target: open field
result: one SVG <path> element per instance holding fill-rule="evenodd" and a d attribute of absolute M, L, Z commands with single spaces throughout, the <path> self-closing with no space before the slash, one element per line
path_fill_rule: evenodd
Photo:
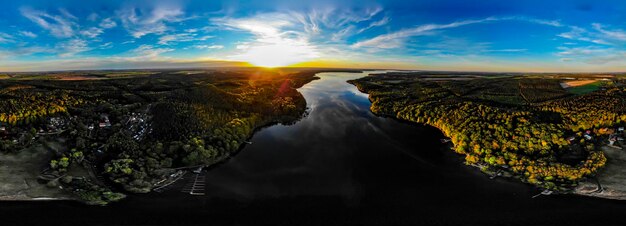
<path fill-rule="evenodd" d="M 55 77 L 59 80 L 66 81 L 75 81 L 92 80 L 103 79 L 102 77 L 92 76 L 79 75 L 73 76 L 64 76 L 60 75 L 62 76 L 57 76 Z"/>
<path fill-rule="evenodd" d="M 596 82 L 598 81 L 596 80 L 573 80 L 571 81 L 566 81 L 561 83 L 561 85 L 563 88 L 567 88 L 574 87 L 582 86 Z"/>
<path fill-rule="evenodd" d="M 590 93 L 598 90 L 603 84 L 603 82 L 601 81 L 596 81 L 582 85 L 577 86 L 569 88 L 568 87 L 568 91 L 574 94 L 580 95 Z"/>

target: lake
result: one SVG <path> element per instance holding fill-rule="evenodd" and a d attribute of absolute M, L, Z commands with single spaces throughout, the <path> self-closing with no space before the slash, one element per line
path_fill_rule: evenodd
<path fill-rule="evenodd" d="M 73 225 L 89 224 L 110 225 L 214 224 L 257 225 L 419 225 L 427 224 L 455 225 L 552 225 L 556 224 L 577 225 L 600 225 L 624 222 L 622 215 L 626 210 L 626 202 L 566 195 L 531 198 L 540 191 L 513 179 L 491 179 L 474 168 L 464 165 L 462 157 L 452 152 L 446 144 L 441 144 L 442 133 L 433 127 L 404 122 L 374 115 L 369 111 L 370 103 L 367 97 L 345 81 L 368 75 L 365 73 L 320 73 L 321 80 L 314 81 L 299 89 L 306 99 L 309 107 L 308 115 L 293 125 L 275 125 L 260 130 L 251 139 L 251 143 L 227 161 L 203 172 L 199 183 L 204 185 L 204 195 L 194 196 L 181 192 L 197 177 L 193 173 L 163 192 L 132 196 L 126 200 L 106 207 L 87 206 L 73 202 L 0 202 L 0 216 L 4 225 L 45 223 L 52 225 L 57 222 Z"/>

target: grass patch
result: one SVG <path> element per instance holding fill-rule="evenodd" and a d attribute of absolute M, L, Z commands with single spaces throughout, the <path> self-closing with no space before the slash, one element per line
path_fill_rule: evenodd
<path fill-rule="evenodd" d="M 580 95 L 593 92 L 597 90 L 602 86 L 603 82 L 599 81 L 597 81 L 595 82 L 581 86 L 573 87 L 567 89 L 569 92 L 578 95 Z"/>

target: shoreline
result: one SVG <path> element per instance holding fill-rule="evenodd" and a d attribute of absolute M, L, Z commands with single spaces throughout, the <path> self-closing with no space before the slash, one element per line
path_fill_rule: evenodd
<path fill-rule="evenodd" d="M 609 186 L 599 183 L 590 183 L 588 178 L 587 180 L 581 182 L 570 190 L 562 191 L 556 191 L 555 195 L 565 195 L 570 194 L 589 197 L 612 200 L 626 200 L 626 169 L 622 171 L 623 178 L 620 177 L 618 181 L 623 181 L 623 184 L 618 184 L 616 188 L 610 185 Z M 619 166 L 620 164 L 610 160 L 613 158 L 623 161 L 622 165 L 626 165 L 626 150 L 616 150 L 603 146 L 601 150 L 609 160 L 604 167 L 596 175 L 596 181 L 598 177 L 603 178 L 608 177 L 613 178 L 615 174 L 615 171 L 619 171 Z M 499 175 L 498 171 L 491 170 L 487 167 L 471 164 L 471 166 L 494 179 L 498 177 L 511 178 L 516 177 L 506 170 L 502 171 L 502 175 Z M 378 116 L 391 118 L 410 123 L 433 127 L 441 132 L 445 137 L 450 137 L 450 134 L 446 134 L 442 129 L 432 125 L 424 123 L 419 123 L 400 118 L 387 112 L 378 112 L 370 111 L 374 114 Z M 374 102 L 370 94 L 363 89 L 354 81 L 349 81 L 347 82 L 355 86 L 361 92 L 368 95 L 368 99 L 373 106 Z M 518 179 L 517 180 L 518 182 L 531 185 L 540 190 L 543 187 Z M 452 148 L 451 151 L 454 152 L 454 144 L 451 140 L 450 143 Z M 611 170 L 607 170 L 607 168 L 614 168 Z"/>
<path fill-rule="evenodd" d="M 40 169 L 40 165 L 48 164 L 49 153 L 42 149 L 31 149 L 16 153 L 0 153 L 0 158 L 7 158 L 15 167 L 7 168 L 14 171 L 5 171 L 6 175 L 0 175 L 0 179 L 8 180 L 0 185 L 0 187 L 4 187 L 0 191 L 0 202 L 23 201 L 31 202 L 44 201 L 71 201 L 85 204 L 89 204 L 65 188 L 52 187 L 48 187 L 44 184 L 40 184 L 37 180 Z M 298 117 L 289 115 L 284 115 L 261 123 L 253 129 L 244 140 L 240 141 L 239 146 L 235 151 L 228 152 L 210 161 L 206 164 L 202 165 L 205 169 L 209 170 L 227 162 L 231 158 L 242 150 L 247 145 L 246 141 L 250 140 L 258 131 L 276 125 L 285 125 L 292 124 L 300 120 L 307 115 L 307 103 L 305 98 L 298 92 L 303 100 L 303 107 L 302 112 Z M 322 79 L 316 75 L 325 71 L 314 73 L 304 80 L 296 83 L 291 86 L 292 89 L 296 90 L 316 80 Z M 154 190 L 147 192 L 151 194 Z M 133 194 L 132 192 L 128 193 L 124 191 L 127 194 Z M 96 177 L 91 179 L 97 180 Z M 18 168 L 17 172 L 14 168 Z"/>
<path fill-rule="evenodd" d="M 572 192 L 572 194 L 590 197 L 615 200 L 626 200 L 626 170 L 623 166 L 626 162 L 626 150 L 620 150 L 604 146 L 601 148 L 607 159 L 607 163 L 604 168 L 599 171 L 593 180 L 589 179 L 580 183 Z"/>

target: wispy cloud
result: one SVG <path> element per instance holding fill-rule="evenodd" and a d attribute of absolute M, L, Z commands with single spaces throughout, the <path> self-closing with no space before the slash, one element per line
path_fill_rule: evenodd
<path fill-rule="evenodd" d="M 563 38 L 573 40 L 593 43 L 598 44 L 606 45 L 610 45 L 611 43 L 606 40 L 605 37 L 599 36 L 600 35 L 596 32 L 591 32 L 587 30 L 577 26 L 570 26 L 570 31 L 558 34 L 557 36 Z"/>
<path fill-rule="evenodd" d="M 125 8 L 116 12 L 123 25 L 131 35 L 136 38 L 140 38 L 143 36 L 150 34 L 162 34 L 170 29 L 166 23 L 177 22 L 183 20 L 184 13 L 181 7 L 174 5 L 158 5 L 150 9 L 147 9 L 132 7 Z"/>
<path fill-rule="evenodd" d="M 213 23 L 231 29 L 249 32 L 255 36 L 254 40 L 245 45 L 245 48 L 238 48 L 242 51 L 229 57 L 235 60 L 251 61 L 256 60 L 263 54 L 272 54 L 272 57 L 281 58 L 276 60 L 285 62 L 311 59 L 319 57 L 319 53 L 316 47 L 309 41 L 309 37 L 301 30 L 303 26 L 298 27 L 297 19 L 287 14 L 273 13 L 268 14 L 259 14 L 251 17 L 241 18 L 216 18 L 212 20 Z M 303 29 L 315 29 L 310 27 Z"/>
<path fill-rule="evenodd" d="M 603 35 L 608 39 L 611 39 L 621 41 L 626 41 L 626 31 L 618 29 L 612 30 L 605 29 L 605 26 L 601 24 L 597 23 L 593 23 L 595 24 L 592 24 L 593 28 L 595 29 Z"/>
<path fill-rule="evenodd" d="M 64 57 L 70 57 L 76 55 L 76 54 L 88 51 L 92 49 L 88 45 L 86 40 L 80 39 L 76 38 L 78 39 L 72 39 L 68 41 L 59 43 L 56 48 L 59 49 L 59 56 Z"/>
<path fill-rule="evenodd" d="M 37 34 L 34 33 L 29 31 L 20 31 L 19 33 L 20 35 L 25 37 L 34 38 L 38 37 Z"/>
<path fill-rule="evenodd" d="M 516 53 L 525 52 L 529 50 L 527 49 L 487 49 L 489 50 L 484 50 L 481 52 L 494 52 L 511 53 Z"/>
<path fill-rule="evenodd" d="M 626 63 L 626 51 L 618 49 L 612 47 L 594 46 L 584 46 L 580 47 L 559 47 L 559 52 L 555 54 L 560 57 L 562 61 L 568 61 L 566 62 L 577 61 L 587 63 L 587 64 L 600 65 L 616 62 Z"/>
<path fill-rule="evenodd" d="M 91 28 L 84 30 L 80 31 L 80 34 L 86 37 L 91 38 L 95 38 L 97 37 L 104 32 L 103 29 L 95 27 L 91 27 Z"/>
<path fill-rule="evenodd" d="M 559 37 L 572 40 L 604 45 L 623 45 L 626 41 L 626 31 L 619 29 L 610 29 L 605 25 L 597 23 L 592 23 L 590 29 L 585 29 L 578 26 L 570 26 L 570 31 L 565 32 L 558 35 Z"/>
<path fill-rule="evenodd" d="M 222 49 L 225 47 L 222 45 L 194 45 L 193 47 L 197 49 Z"/>
<path fill-rule="evenodd" d="M 482 19 L 463 20 L 445 24 L 427 24 L 405 29 L 381 35 L 368 39 L 357 42 L 352 45 L 353 48 L 369 48 L 373 50 L 380 49 L 391 49 L 403 47 L 407 39 L 411 37 L 429 35 L 435 34 L 436 32 L 448 29 L 471 25 L 478 24 L 501 21 L 522 21 L 537 24 L 555 27 L 560 27 L 564 26 L 561 22 L 552 20 L 545 20 L 520 16 L 510 16 L 508 17 L 489 17 Z"/>
<path fill-rule="evenodd" d="M 99 24 L 100 27 L 105 29 L 109 29 L 113 28 L 117 26 L 117 23 L 111 18 L 104 18 Z"/>
<path fill-rule="evenodd" d="M 1 32 L 0 33 L 0 44 L 4 43 L 8 43 L 15 42 L 14 37 L 11 35 Z"/>
<path fill-rule="evenodd" d="M 295 62 L 310 60 L 326 57 L 336 57 L 340 55 L 346 57 L 353 54 L 345 52 L 345 38 L 355 35 L 364 27 L 368 29 L 379 26 L 383 26 L 389 22 L 391 18 L 377 16 L 383 11 L 382 7 L 374 6 L 356 10 L 347 8 L 323 7 L 308 10 L 265 13 L 261 13 L 246 17 L 228 17 L 214 18 L 210 21 L 219 28 L 246 32 L 253 35 L 252 39 L 238 44 L 236 52 L 227 57 L 228 59 L 250 61 L 263 54 L 270 55 L 278 61 Z"/>
<path fill-rule="evenodd" d="M 54 36 L 60 38 L 65 38 L 72 37 L 75 33 L 75 28 L 77 25 L 74 21 L 76 18 L 65 10 L 60 10 L 61 15 L 52 15 L 45 12 L 26 7 L 20 9 L 22 15 L 38 25 L 44 29 L 48 31 Z"/>
<path fill-rule="evenodd" d="M 434 31 L 464 26 L 474 24 L 484 23 L 486 22 L 499 20 L 498 18 L 490 17 L 485 19 L 475 20 L 469 20 L 459 21 L 451 23 L 445 24 L 430 24 L 422 25 L 409 29 L 405 29 L 398 31 L 382 35 L 377 36 L 373 38 L 366 40 L 357 42 L 352 45 L 353 48 L 368 48 L 389 49 L 402 47 L 406 38 L 430 34 Z"/>
<path fill-rule="evenodd" d="M 135 54 L 135 57 L 132 58 L 136 60 L 143 59 L 154 59 L 159 58 L 161 54 L 173 51 L 175 50 L 171 48 L 160 48 L 150 45 L 142 45 L 137 48 L 130 51 L 130 52 Z"/>
<path fill-rule="evenodd" d="M 361 33 L 372 28 L 386 25 L 387 24 L 391 21 L 390 17 L 386 16 L 381 19 L 377 21 L 375 21 L 371 23 L 366 27 L 365 28 L 361 28 L 357 33 Z"/>
<path fill-rule="evenodd" d="M 108 43 L 104 43 L 100 45 L 99 46 L 100 49 L 109 49 L 113 47 L 113 43 L 111 42 L 106 42 Z"/>
<path fill-rule="evenodd" d="M 353 24 L 371 20 L 373 17 L 382 12 L 383 8 L 379 6 L 374 7 L 367 7 L 361 10 L 355 10 L 332 7 L 324 7 L 302 12 L 292 11 L 285 16 L 294 18 L 297 22 L 303 26 L 304 33 L 313 34 L 320 34 L 324 28 L 331 30 L 343 29 Z"/>
<path fill-rule="evenodd" d="M 160 37 L 159 40 L 158 44 L 165 45 L 167 45 L 171 43 L 182 42 L 203 41 L 215 37 L 213 36 L 206 35 L 202 36 L 198 36 L 197 34 L 193 33 L 182 33 L 178 34 L 174 34 L 166 35 Z"/>

